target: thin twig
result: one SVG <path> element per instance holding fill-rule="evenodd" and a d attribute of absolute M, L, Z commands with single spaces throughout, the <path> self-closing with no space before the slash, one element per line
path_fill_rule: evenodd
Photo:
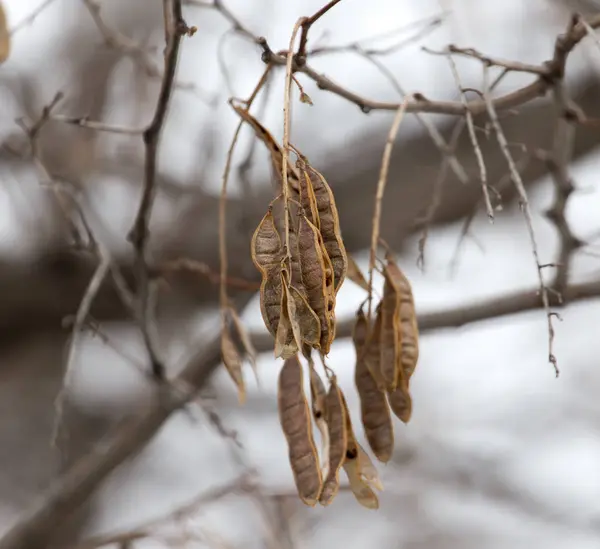
<path fill-rule="evenodd" d="M 228 265 L 226 235 L 226 217 L 227 195 L 227 188 L 235 146 L 237 142 L 244 120 L 240 119 L 228 150 L 224 170 L 222 176 L 219 203 L 219 247 L 220 269 L 220 301 L 222 316 L 222 323 L 224 324 L 226 320 L 225 313 L 228 307 L 227 288 L 227 277 Z M 246 103 L 246 109 L 249 109 L 266 81 L 270 70 L 269 66 L 266 68 Z"/>
<path fill-rule="evenodd" d="M 63 416 L 64 404 L 68 391 L 71 386 L 72 379 L 76 362 L 76 353 L 79 347 L 80 341 L 80 335 L 84 330 L 86 320 L 94 300 L 109 270 L 111 259 L 107 250 L 102 245 L 98 245 L 98 252 L 100 261 L 91 279 L 79 306 L 75 317 L 70 344 L 61 386 L 60 390 L 55 400 L 55 415 L 51 440 L 52 446 L 57 446 L 58 439 L 62 423 Z"/>
<path fill-rule="evenodd" d="M 554 332 L 552 318 L 554 315 L 550 308 L 548 293 L 548 289 L 544 281 L 542 272 L 543 264 L 540 260 L 536 238 L 533 226 L 532 214 L 524 184 L 510 152 L 506 138 L 499 122 L 497 114 L 491 99 L 489 82 L 488 67 L 484 65 L 483 86 L 483 91 L 484 99 L 488 106 L 488 113 L 500 147 L 508 165 L 511 176 L 519 197 L 519 202 L 525 218 L 537 272 L 539 284 L 539 290 L 547 320 L 549 336 L 549 350 L 548 357 L 555 370 L 556 376 L 560 375 L 556 358 L 553 352 Z"/>
<path fill-rule="evenodd" d="M 460 77 L 457 67 L 451 54 L 447 56 L 455 81 L 460 93 L 461 101 L 465 107 L 465 117 L 469 135 L 479 167 L 481 184 L 485 207 L 489 220 L 493 222 L 494 218 L 494 213 L 489 194 L 487 183 L 487 172 L 483 156 L 476 134 L 472 115 L 467 106 L 468 101 Z"/>
<path fill-rule="evenodd" d="M 389 131 L 384 150 L 376 192 L 373 218 L 372 229 L 368 274 L 369 295 L 368 300 L 368 317 L 371 318 L 373 285 L 373 275 L 376 259 L 376 253 L 379 241 L 382 202 L 385 190 L 393 146 L 408 104 L 409 96 L 407 96 L 401 104 L 397 111 Z"/>
<path fill-rule="evenodd" d="M 157 155 L 159 142 L 172 93 L 181 39 L 189 30 L 183 18 L 181 10 L 181 0 L 163 0 L 170 8 L 171 17 L 165 21 L 168 39 L 165 57 L 165 70 L 153 119 L 143 134 L 145 150 L 144 182 L 142 196 L 136 218 L 128 237 L 134 248 L 136 259 L 136 266 L 138 285 L 139 315 L 140 326 L 150 358 L 153 373 L 158 380 L 163 380 L 165 376 L 165 367 L 158 354 L 158 345 L 151 336 L 151 312 L 149 308 L 149 299 L 150 285 L 147 261 L 150 218 L 156 190 Z"/>
<path fill-rule="evenodd" d="M 144 133 L 144 128 L 135 128 L 123 126 L 107 124 L 99 121 L 90 120 L 86 117 L 69 117 L 65 115 L 58 114 L 54 114 L 49 117 L 56 121 L 67 124 L 81 127 L 96 131 L 120 134 L 133 135 L 140 135 Z"/>
<path fill-rule="evenodd" d="M 296 58 L 296 62 L 300 64 L 306 59 L 306 49 L 308 38 L 308 33 L 312 25 L 323 16 L 332 8 L 342 0 L 332 0 L 311 16 L 303 19 L 303 21 L 301 25 L 302 29 L 300 38 L 300 42 Z M 290 46 L 290 50 L 293 49 L 293 40 Z"/>
<path fill-rule="evenodd" d="M 289 196 L 288 169 L 290 142 L 290 131 L 291 115 L 290 108 L 292 81 L 293 74 L 292 69 L 294 57 L 294 45 L 297 34 L 306 19 L 301 17 L 295 24 L 290 40 L 287 56 L 283 111 L 284 126 L 282 146 L 283 148 L 282 169 L 284 214 L 285 245 L 286 253 L 286 258 L 291 261 L 289 216 Z"/>

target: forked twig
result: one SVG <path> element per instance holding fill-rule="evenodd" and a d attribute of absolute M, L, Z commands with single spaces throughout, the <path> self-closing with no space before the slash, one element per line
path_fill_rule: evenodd
<path fill-rule="evenodd" d="M 553 352 L 554 332 L 552 317 L 556 315 L 551 310 L 548 295 L 548 289 L 544 281 L 542 272 L 543 264 L 540 260 L 536 238 L 533 226 L 532 214 L 524 184 L 510 152 L 508 144 L 497 115 L 490 93 L 488 66 L 484 65 L 483 72 L 483 95 L 487 105 L 488 113 L 493 128 L 503 155 L 508 165 L 511 176 L 519 197 L 519 202 L 525 218 L 533 255 L 536 265 L 540 294 L 547 320 L 549 336 L 549 359 L 555 370 L 556 376 L 559 375 L 557 360 Z"/>
<path fill-rule="evenodd" d="M 140 326 L 151 363 L 152 371 L 157 380 L 165 380 L 165 367 L 159 355 L 158 346 L 151 335 L 150 282 L 148 268 L 148 256 L 149 225 L 156 189 L 157 151 L 173 88 L 181 40 L 190 30 L 182 17 L 181 0 L 163 0 L 165 9 L 165 31 L 168 37 L 165 58 L 165 70 L 153 118 L 143 134 L 145 149 L 144 182 L 142 196 L 136 217 L 127 239 L 133 244 L 136 260 L 136 269 L 138 285 L 138 311 Z"/>

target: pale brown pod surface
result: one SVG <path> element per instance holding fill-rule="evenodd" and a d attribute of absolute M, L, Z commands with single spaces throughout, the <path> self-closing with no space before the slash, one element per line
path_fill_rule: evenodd
<path fill-rule="evenodd" d="M 343 394 L 334 379 L 331 384 L 328 392 L 326 401 L 327 417 L 327 424 L 329 435 L 329 471 L 323 485 L 323 490 L 319 502 L 324 506 L 329 505 L 333 500 L 339 489 L 339 472 L 345 461 L 348 442 L 348 437 L 346 413 L 343 401 Z"/>
<path fill-rule="evenodd" d="M 385 391 L 385 384 L 381 374 L 380 364 L 381 362 L 381 327 L 382 321 L 381 308 L 377 307 L 375 314 L 375 321 L 372 328 L 368 334 L 364 356 L 365 363 L 372 375 L 381 391 Z"/>
<path fill-rule="evenodd" d="M 395 391 L 388 393 L 387 397 L 389 405 L 392 411 L 402 422 L 406 423 L 410 420 L 412 413 L 412 399 L 407 387 L 404 385 L 399 385 Z"/>
<path fill-rule="evenodd" d="M 319 229 L 322 236 L 325 248 L 332 262 L 334 274 L 334 286 L 336 293 L 343 283 L 346 276 L 348 265 L 347 255 L 341 234 L 339 219 L 338 213 L 333 193 L 329 185 L 321 173 L 307 164 L 306 168 L 309 173 L 316 200 L 317 209 L 320 222 Z"/>
<path fill-rule="evenodd" d="M 379 505 L 378 497 L 366 481 L 362 469 L 370 464 L 370 460 L 365 461 L 364 457 L 367 453 L 362 452 L 360 447 L 355 437 L 346 401 L 342 393 L 342 400 L 346 419 L 347 443 L 344 463 L 343 467 L 349 480 L 351 490 L 356 500 L 363 506 L 370 509 L 378 509 Z M 367 473 L 373 477 L 373 472 L 367 469 Z"/>
<path fill-rule="evenodd" d="M 302 368 L 296 356 L 285 361 L 279 376 L 278 387 L 278 400 L 279 418 L 288 446 L 288 453 L 292 471 L 299 496 L 306 505 L 313 506 L 317 503 L 322 489 L 322 479 L 318 456 L 313 439 L 311 418 L 304 391 Z"/>
<path fill-rule="evenodd" d="M 300 178 L 299 185 L 299 189 L 300 203 L 304 211 L 304 215 L 320 230 L 320 222 L 316 199 L 310 176 L 306 170 L 300 168 L 299 171 Z M 301 163 L 298 160 L 297 166 Z"/>
<path fill-rule="evenodd" d="M 264 323 L 270 333 L 276 338 L 281 312 L 281 306 L 283 290 L 281 275 L 281 270 L 279 265 L 267 271 L 262 281 L 259 294 L 260 298 L 260 308 Z"/>
<path fill-rule="evenodd" d="M 283 272 L 281 276 L 282 282 L 282 298 L 280 308 L 280 316 L 277 330 L 275 338 L 275 346 L 274 348 L 275 358 L 283 358 L 284 360 L 293 357 L 297 353 L 299 348 L 294 338 L 294 333 L 291 320 L 289 316 L 289 307 L 288 309 L 289 295 Z"/>
<path fill-rule="evenodd" d="M 361 418 L 366 437 L 373 452 L 378 460 L 385 463 L 391 458 L 394 445 L 394 439 L 393 426 L 385 394 L 380 391 L 366 364 L 364 359 L 357 359 L 355 371 L 355 382 L 360 400 Z"/>
<path fill-rule="evenodd" d="M 317 229 L 305 216 L 301 216 L 299 221 L 298 238 L 298 246 L 302 271 L 302 280 L 310 307 L 317 315 L 320 321 L 321 335 L 320 342 L 321 350 L 325 355 L 329 352 L 331 341 L 331 327 L 330 316 L 327 311 L 327 304 L 326 269 Z"/>
<path fill-rule="evenodd" d="M 326 479 L 329 469 L 329 455 L 330 441 L 326 418 L 327 414 L 326 402 L 327 392 L 321 378 L 316 371 L 312 360 L 309 359 L 312 414 L 314 420 L 320 433 L 321 439 L 321 445 L 322 477 Z"/>
<path fill-rule="evenodd" d="M 400 321 L 399 317 L 400 301 L 400 296 L 390 279 L 389 275 L 386 268 L 384 272 L 385 279 L 382 298 L 380 306 L 381 321 L 380 344 L 380 368 L 381 376 L 388 391 L 393 391 L 396 387 L 401 365 L 400 360 Z"/>
<path fill-rule="evenodd" d="M 321 332 L 319 319 L 317 315 L 310 307 L 305 297 L 301 294 L 299 290 L 293 286 L 287 287 L 287 303 L 289 318 L 298 349 L 302 349 L 304 342 L 314 348 L 320 348 L 320 338 Z"/>
<path fill-rule="evenodd" d="M 404 274 L 396 264 L 393 259 L 390 253 L 386 254 L 387 263 L 385 267 L 386 276 L 397 292 L 399 297 L 399 309 L 398 313 L 399 329 L 398 339 L 400 347 L 399 366 L 398 378 L 403 377 L 407 385 L 415 369 L 418 359 L 419 352 L 418 341 L 418 327 L 413 295 L 410 283 Z"/>
<path fill-rule="evenodd" d="M 222 327 L 221 336 L 221 351 L 223 362 L 230 376 L 238 388 L 238 398 L 241 405 L 245 402 L 245 385 L 242 370 L 242 360 L 238 351 L 231 337 L 228 326 L 226 325 Z"/>
<path fill-rule="evenodd" d="M 282 244 L 281 239 L 277 231 L 271 209 L 269 210 L 262 219 L 254 233 L 251 242 L 251 256 L 254 263 L 258 270 L 264 275 L 272 268 L 280 264 L 282 257 Z"/>

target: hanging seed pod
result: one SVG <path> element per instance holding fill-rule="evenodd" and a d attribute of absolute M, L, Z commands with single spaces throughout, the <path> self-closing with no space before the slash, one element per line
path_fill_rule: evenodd
<path fill-rule="evenodd" d="M 302 272 L 302 280 L 310 307 L 317 315 L 320 322 L 321 334 L 320 342 L 321 350 L 326 355 L 329 351 L 332 339 L 331 334 L 331 317 L 327 310 L 328 305 L 325 263 L 316 228 L 305 216 L 301 216 L 299 221 L 298 238 L 298 247 Z"/>
<path fill-rule="evenodd" d="M 321 445 L 322 449 L 321 453 L 322 471 L 322 478 L 327 479 L 329 468 L 330 438 L 326 420 L 327 416 L 326 400 L 327 394 L 325 387 L 320 377 L 316 371 L 312 359 L 309 359 L 312 412 L 313 418 L 321 435 Z"/>
<path fill-rule="evenodd" d="M 399 297 L 400 302 L 398 316 L 400 324 L 398 337 L 400 345 L 400 365 L 398 368 L 398 378 L 403 377 L 407 385 L 415 369 L 419 357 L 418 334 L 418 326 L 412 291 L 409 281 L 396 264 L 390 252 L 385 255 L 387 263 L 385 267 L 386 276 L 394 287 Z"/>
<path fill-rule="evenodd" d="M 281 274 L 282 247 L 280 238 L 275 226 L 271 208 L 270 208 L 259 224 L 253 235 L 251 243 L 251 257 L 262 278 L 260 290 L 260 308 L 264 323 L 270 333 L 275 337 L 277 332 L 281 308 L 282 295 Z"/>
<path fill-rule="evenodd" d="M 341 393 L 344 412 L 346 419 L 347 442 L 345 458 L 343 467 L 349 480 L 351 490 L 356 500 L 363 506 L 370 509 L 377 509 L 379 506 L 378 498 L 367 481 L 366 473 L 370 479 L 378 485 L 381 486 L 375 469 L 367 455 L 358 443 L 355 437 L 347 404 L 343 395 Z"/>
<path fill-rule="evenodd" d="M 317 205 L 316 198 L 310 177 L 305 170 L 299 170 L 300 179 L 299 182 L 299 191 L 300 203 L 304 211 L 304 215 L 320 230 L 320 220 Z"/>
<path fill-rule="evenodd" d="M 366 344 L 366 348 L 364 352 L 364 359 L 365 363 L 377 385 L 380 391 L 385 391 L 385 384 L 381 374 L 380 364 L 381 358 L 381 330 L 382 322 L 381 307 L 377 306 L 375 313 L 375 321 L 371 330 L 369 331 Z M 366 326 L 367 321 L 363 314 L 364 321 L 358 318 L 356 322 L 364 322 Z"/>
<path fill-rule="evenodd" d="M 282 298 L 280 308 L 280 315 L 279 322 L 275 339 L 275 349 L 274 347 L 275 358 L 281 357 L 285 360 L 296 355 L 299 348 L 294 338 L 294 334 L 289 312 L 288 304 L 290 299 L 285 276 L 285 270 L 281 274 Z"/>
<path fill-rule="evenodd" d="M 251 256 L 255 265 L 262 275 L 272 268 L 280 265 L 283 255 L 282 244 L 281 239 L 277 231 L 271 207 L 269 209 L 259 224 L 253 235 L 251 242 Z"/>
<path fill-rule="evenodd" d="M 297 163 L 298 168 L 300 173 L 305 172 L 310 180 L 314 192 L 319 220 L 318 228 L 322 236 L 325 249 L 331 260 L 333 268 L 335 293 L 339 290 L 345 278 L 348 266 L 347 256 L 341 233 L 338 213 L 333 193 L 323 175 L 310 165 L 305 157 L 299 157 Z"/>
<path fill-rule="evenodd" d="M 223 362 L 230 376 L 238 388 L 238 399 L 240 404 L 245 403 L 245 385 L 242 370 L 242 360 L 238 350 L 231 337 L 228 325 L 226 324 L 222 327 L 221 334 L 221 351 Z"/>
<path fill-rule="evenodd" d="M 327 506 L 332 502 L 339 489 L 339 472 L 346 458 L 346 450 L 348 442 L 346 413 L 343 402 L 343 395 L 334 378 L 331 383 L 327 396 L 326 402 L 327 414 L 327 423 L 329 434 L 330 447 L 329 450 L 329 472 L 325 479 L 323 486 L 323 490 L 319 501 L 323 506 Z"/>
<path fill-rule="evenodd" d="M 319 319 L 315 312 L 311 309 L 305 297 L 294 286 L 290 286 L 287 290 L 287 301 L 288 313 L 292 330 L 298 349 L 302 349 L 304 343 L 314 348 L 320 348 L 320 338 L 321 332 Z"/>
<path fill-rule="evenodd" d="M 406 423 L 410 420 L 412 413 L 412 400 L 408 389 L 405 384 L 402 384 L 397 387 L 395 391 L 388 393 L 387 397 L 389 405 L 392 411 L 402 422 Z"/>
<path fill-rule="evenodd" d="M 353 341 L 356 352 L 355 381 L 361 405 L 361 418 L 367 439 L 372 450 L 378 460 L 385 463 L 390 459 L 393 451 L 394 439 L 393 426 L 385 394 L 380 391 L 364 360 L 365 332 L 361 324 L 359 315 L 353 334 Z"/>
<path fill-rule="evenodd" d="M 380 345 L 380 367 L 381 377 L 384 382 L 386 390 L 390 391 L 394 391 L 396 387 L 399 374 L 398 369 L 401 369 L 400 354 L 401 349 L 399 340 L 400 332 L 400 320 L 399 316 L 400 308 L 400 296 L 396 289 L 392 283 L 387 268 L 384 272 L 385 279 L 383 291 L 383 295 L 380 306 L 381 322 Z"/>
<path fill-rule="evenodd" d="M 308 404 L 304 392 L 302 368 L 296 356 L 285 361 L 279 376 L 278 391 L 278 405 L 280 422 L 287 441 L 290 464 L 299 496 L 306 505 L 313 506 L 317 503 L 322 489 L 322 479 L 318 456 L 313 439 L 312 426 Z"/>

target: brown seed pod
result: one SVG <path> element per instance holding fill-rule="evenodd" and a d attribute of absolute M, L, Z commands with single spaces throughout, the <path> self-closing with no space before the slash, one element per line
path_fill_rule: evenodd
<path fill-rule="evenodd" d="M 323 175 L 314 168 L 308 164 L 307 158 L 299 157 L 297 164 L 300 172 L 304 171 L 308 173 L 314 192 L 319 220 L 318 228 L 323 239 L 325 249 L 331 260 L 334 274 L 334 288 L 337 293 L 345 278 L 348 266 L 347 256 L 341 233 L 338 214 L 333 193 Z"/>
<path fill-rule="evenodd" d="M 316 371 L 313 361 L 309 358 L 312 414 L 314 420 L 320 433 L 321 439 L 321 449 L 322 475 L 323 479 L 327 478 L 329 470 L 329 460 L 330 442 L 329 433 L 327 425 L 327 411 L 326 402 L 327 392 L 321 378 Z"/>
<path fill-rule="evenodd" d="M 395 391 L 388 393 L 387 397 L 389 405 L 392 411 L 402 422 L 406 423 L 410 420 L 412 412 L 412 400 L 408 389 L 405 384 L 400 384 Z"/>
<path fill-rule="evenodd" d="M 238 398 L 241 405 L 245 402 L 245 385 L 242 370 L 242 360 L 236 346 L 231 337 L 228 325 L 225 324 L 222 329 L 221 334 L 221 351 L 223 362 L 230 376 L 238 388 Z"/>
<path fill-rule="evenodd" d="M 410 283 L 395 262 L 389 251 L 386 255 L 387 263 L 384 270 L 386 274 L 386 278 L 393 286 L 399 297 L 399 308 L 398 313 L 399 327 L 398 338 L 400 347 L 399 360 L 400 364 L 398 368 L 398 379 L 403 377 L 407 385 L 415 369 L 418 359 L 419 352 L 418 341 L 418 329 L 416 313 L 412 291 Z"/>
<path fill-rule="evenodd" d="M 377 496 L 370 487 L 382 488 L 377 472 L 370 459 L 364 450 L 357 441 L 354 433 L 346 400 L 342 392 L 341 396 L 346 419 L 347 441 L 345 461 L 343 466 L 349 480 L 351 490 L 358 502 L 366 508 L 377 509 L 379 505 Z"/>
<path fill-rule="evenodd" d="M 377 385 L 380 391 L 385 391 L 385 384 L 381 374 L 380 366 L 381 356 L 381 326 L 382 322 L 381 307 L 377 307 L 375 314 L 375 321 L 371 330 L 369 331 L 364 352 L 364 361 Z M 357 319 L 357 324 L 362 321 L 360 315 Z M 364 317 L 364 323 L 367 323 L 367 319 Z"/>
<path fill-rule="evenodd" d="M 321 332 L 319 319 L 315 312 L 311 309 L 305 297 L 301 294 L 299 290 L 293 286 L 287 287 L 287 305 L 289 318 L 292 330 L 298 349 L 303 349 L 303 342 L 314 348 L 320 348 L 320 338 Z"/>
<path fill-rule="evenodd" d="M 319 502 L 324 506 L 329 505 L 333 500 L 339 489 L 339 471 L 345 462 L 348 440 L 346 411 L 344 406 L 343 395 L 334 378 L 328 391 L 326 400 L 327 416 L 327 424 L 330 444 L 329 451 L 329 461 L 328 474 L 325 479 L 323 486 L 323 490 Z"/>
<path fill-rule="evenodd" d="M 299 348 L 294 338 L 294 333 L 291 320 L 289 314 L 289 309 L 288 304 L 290 300 L 289 291 L 283 270 L 281 274 L 282 296 L 280 307 L 280 316 L 277 330 L 275 338 L 275 345 L 274 350 L 275 358 L 281 357 L 285 360 L 296 355 Z"/>
<path fill-rule="evenodd" d="M 313 439 L 312 426 L 308 404 L 305 397 L 303 381 L 302 368 L 296 356 L 285 361 L 279 376 L 278 389 L 278 405 L 280 422 L 287 441 L 289 458 L 295 482 L 299 496 L 306 505 L 313 506 L 317 503 L 322 489 L 322 479 L 318 456 Z"/>
<path fill-rule="evenodd" d="M 357 334 L 356 325 L 353 335 L 353 340 L 356 352 L 355 382 L 360 400 L 361 410 L 361 418 L 366 436 L 370 446 L 378 460 L 385 463 L 390 459 L 393 451 L 394 439 L 393 426 L 385 394 L 380 391 L 375 380 L 372 376 L 363 357 L 365 338 L 361 332 L 362 328 L 359 324 L 359 329 Z"/>
<path fill-rule="evenodd" d="M 298 247 L 302 272 L 302 280 L 310 307 L 317 315 L 320 321 L 321 335 L 320 341 L 321 351 L 326 355 L 329 351 L 332 339 L 331 315 L 327 310 L 328 305 L 326 279 L 326 266 L 319 240 L 319 234 L 315 226 L 304 215 L 299 218 L 298 241 Z"/>
<path fill-rule="evenodd" d="M 364 507 L 369 509 L 376 510 L 379 508 L 379 501 L 377 495 L 363 479 L 360 473 L 361 469 L 357 458 L 346 460 L 343 467 L 349 480 L 350 488 L 356 500 Z"/>
<path fill-rule="evenodd" d="M 253 116 L 246 110 L 237 105 L 230 103 L 232 107 L 239 116 L 251 126 L 260 141 L 264 143 L 270 154 L 273 170 L 280 187 L 282 186 L 283 153 L 283 149 L 277 142 L 270 132 Z M 289 185 L 294 189 L 298 189 L 298 184 L 299 176 L 297 168 L 289 161 L 287 167 Z"/>
<path fill-rule="evenodd" d="M 400 295 L 392 283 L 387 269 L 384 269 L 385 283 L 384 281 L 383 296 L 380 305 L 381 322 L 380 343 L 380 367 L 381 377 L 384 382 L 386 390 L 391 391 L 395 390 L 400 373 L 401 368 L 400 355 L 400 321 L 399 317 L 400 301 Z"/>
<path fill-rule="evenodd" d="M 263 278 L 260 289 L 260 308 L 264 323 L 270 333 L 276 338 L 281 312 L 281 304 L 283 297 L 283 288 L 281 280 L 281 268 L 278 266 L 269 270 Z"/>
<path fill-rule="evenodd" d="M 320 220 L 317 205 L 316 198 L 310 177 L 307 171 L 299 168 L 300 181 L 299 179 L 299 191 L 300 203 L 304 211 L 304 215 L 320 230 Z"/>
<path fill-rule="evenodd" d="M 254 264 L 264 277 L 271 268 L 280 265 L 282 257 L 282 242 L 276 228 L 274 218 L 270 207 L 268 211 L 262 219 L 254 233 L 251 242 L 251 256 Z"/>

